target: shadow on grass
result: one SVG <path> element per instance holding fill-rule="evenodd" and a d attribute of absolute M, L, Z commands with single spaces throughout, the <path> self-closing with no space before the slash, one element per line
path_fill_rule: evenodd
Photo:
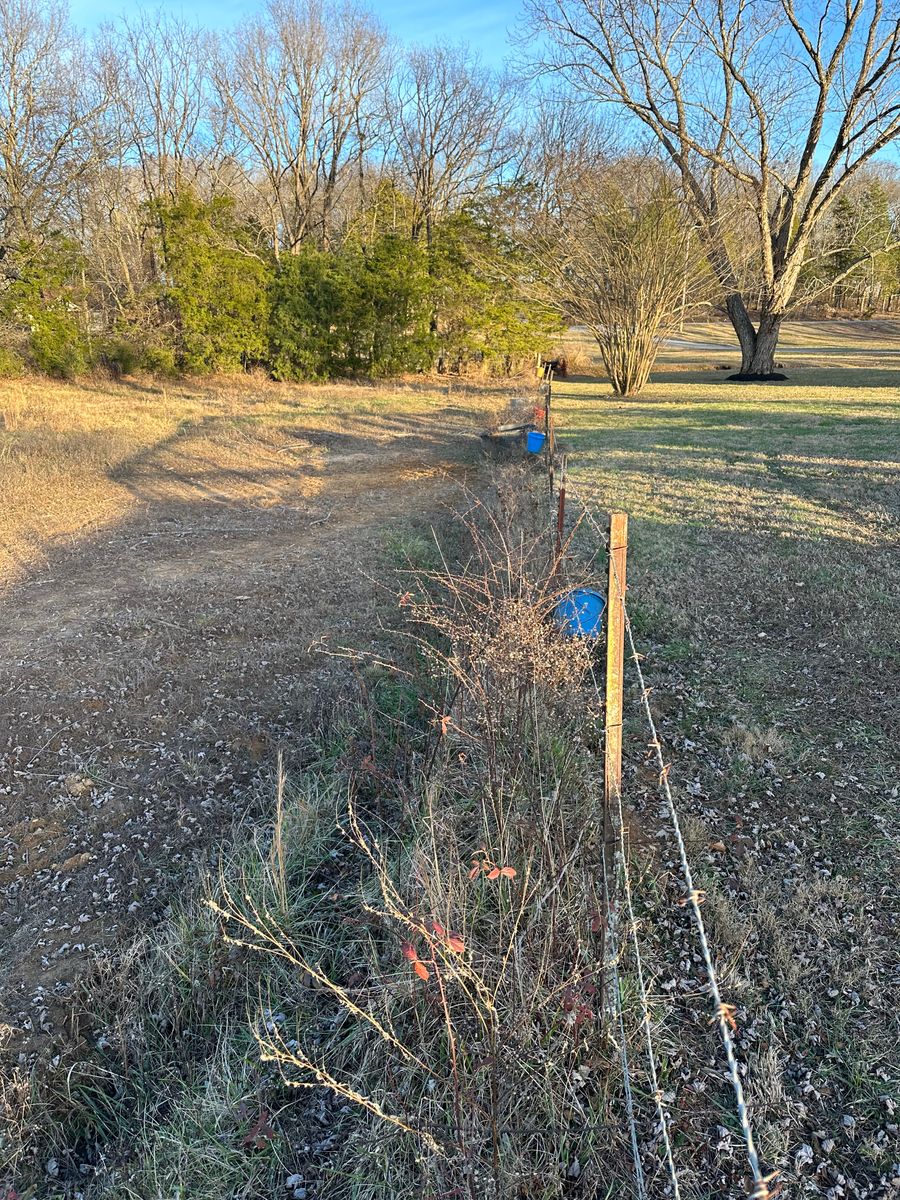
<path fill-rule="evenodd" d="M 228 438 L 228 431 L 257 425 L 257 418 L 216 414 L 187 424 L 107 470 L 107 475 L 129 491 L 140 505 L 210 503 L 223 511 L 247 506 L 255 493 L 265 503 L 297 504 L 297 480 L 309 482 L 326 499 L 331 487 L 349 477 L 344 465 L 352 458 L 360 475 L 382 473 L 388 478 L 399 462 L 420 455 L 434 458 L 436 452 L 450 464 L 469 457 L 482 426 L 474 413 L 471 428 L 450 429 L 443 409 L 432 415 L 364 414 L 353 416 L 361 431 L 352 433 L 336 428 L 298 424 L 290 419 L 267 423 L 267 438 L 252 451 L 265 458 L 265 463 L 233 464 L 216 460 L 216 446 Z M 304 448 L 310 453 L 304 462 Z"/>
<path fill-rule="evenodd" d="M 583 417 L 575 418 L 580 422 L 608 413 L 644 413 L 662 426 L 688 422 L 698 427 L 736 425 L 750 428 L 771 429 L 777 425 L 800 432 L 825 425 L 845 425 L 849 428 L 897 420 L 900 416 L 900 393 L 896 399 L 849 396 L 844 404 L 841 397 L 819 396 L 805 397 L 766 392 L 764 384 L 752 392 L 748 386 L 746 405 L 731 391 L 721 397 L 705 386 L 703 394 L 616 396 L 605 382 L 587 377 L 567 382 L 596 385 L 596 391 L 575 393 L 559 384 L 552 393 L 555 403 L 584 409 Z M 675 375 L 666 379 L 657 377 L 652 383 L 685 383 Z M 859 408 L 871 411 L 872 415 L 858 415 Z"/>
<path fill-rule="evenodd" d="M 769 382 L 743 382 L 728 379 L 728 372 L 710 366 L 706 368 L 691 367 L 686 370 L 669 369 L 655 370 L 650 378 L 652 384 L 725 384 L 730 387 L 745 389 L 749 397 L 758 394 L 764 396 L 770 391 L 776 391 L 782 388 L 803 388 L 856 390 L 862 388 L 896 388 L 900 397 L 900 358 L 899 356 L 897 368 L 858 366 L 838 366 L 810 363 L 787 363 L 784 368 L 787 375 L 785 380 Z"/>
<path fill-rule="evenodd" d="M 809 522 L 817 510 L 822 519 L 820 535 L 830 540 L 836 538 L 842 521 L 847 527 L 846 540 L 857 542 L 864 527 L 870 537 L 889 546 L 893 534 L 887 518 L 893 508 L 893 522 L 900 520 L 896 484 L 900 466 L 873 467 L 839 463 L 832 457 L 809 455 L 798 461 L 776 455 L 723 456 L 722 451 L 690 449 L 653 444 L 641 450 L 616 452 L 612 469 L 626 478 L 647 478 L 651 495 L 670 506 L 677 522 L 680 507 L 685 520 L 715 529 L 729 524 L 721 518 L 735 508 L 734 529 L 752 518 L 762 532 L 796 534 L 798 521 Z M 590 468 L 602 471 L 602 461 L 591 455 Z M 880 507 L 884 515 L 879 518 L 872 510 Z M 830 513 L 835 522 L 825 521 L 825 512 Z"/>
<path fill-rule="evenodd" d="M 841 366 L 788 363 L 785 368 L 787 379 L 769 383 L 732 381 L 727 376 L 740 368 L 736 362 L 723 369 L 711 364 L 692 363 L 681 365 L 663 363 L 651 373 L 650 385 L 702 386 L 706 389 L 723 384 L 730 390 L 744 389 L 749 399 L 764 399 L 768 402 L 778 402 L 774 394 L 782 388 L 851 391 L 863 388 L 894 388 L 897 393 L 896 405 L 900 407 L 900 355 L 896 368 L 857 366 Z M 554 381 L 554 394 L 564 394 L 567 385 L 596 385 L 598 397 L 624 402 L 643 399 L 645 403 L 704 402 L 680 397 L 617 397 L 606 378 L 599 374 L 570 374 L 564 379 Z M 791 398 L 785 398 L 785 403 L 795 403 Z"/>

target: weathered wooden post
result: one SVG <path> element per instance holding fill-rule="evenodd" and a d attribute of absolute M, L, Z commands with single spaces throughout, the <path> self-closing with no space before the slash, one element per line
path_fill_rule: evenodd
<path fill-rule="evenodd" d="M 553 420 L 551 410 L 553 371 L 551 367 L 547 373 L 547 389 L 545 411 L 545 450 L 547 457 L 549 493 L 550 504 L 552 505 L 554 490 L 554 457 L 553 434 Z"/>
<path fill-rule="evenodd" d="M 560 458 L 560 478 L 558 496 L 556 531 L 555 558 L 557 571 L 561 562 L 565 520 L 566 490 L 567 462 L 567 456 L 563 453 Z"/>
<path fill-rule="evenodd" d="M 611 832 L 614 827 L 612 805 L 618 806 L 621 788 L 625 614 L 624 609 L 624 594 L 626 586 L 626 568 L 628 521 L 626 513 L 611 513 L 609 521 L 609 558 L 606 615 L 606 670 L 604 700 L 604 787 L 602 829 L 602 867 L 605 878 L 604 890 L 611 906 L 616 891 L 614 873 L 615 856 Z M 607 976 L 605 970 L 601 976 L 600 1012 L 607 1013 Z M 605 964 L 608 942 L 605 922 L 601 944 L 601 958 Z M 611 911 L 607 911 L 605 921 L 611 920 Z"/>
<path fill-rule="evenodd" d="M 626 583 L 626 566 L 628 535 L 628 518 L 626 513 L 611 513 L 609 529 L 609 565 L 607 613 L 607 643 L 605 709 L 605 784 L 606 808 L 621 790 L 623 689 L 625 626 L 624 602 Z"/>

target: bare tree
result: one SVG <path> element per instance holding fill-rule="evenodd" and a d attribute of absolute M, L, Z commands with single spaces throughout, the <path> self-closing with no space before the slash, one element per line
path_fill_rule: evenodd
<path fill-rule="evenodd" d="M 108 114 L 110 141 L 114 143 L 121 170 L 136 162 L 139 166 L 146 198 L 173 200 L 183 188 L 195 185 L 216 149 L 211 127 L 207 64 L 210 56 L 210 35 L 181 18 L 159 13 L 140 13 L 136 18 L 105 27 L 98 40 L 98 60 L 108 79 L 112 102 Z"/>
<path fill-rule="evenodd" d="M 692 313 L 708 304 L 710 277 L 698 239 L 674 190 L 671 178 L 658 162 L 634 158 L 611 167 L 589 168 L 571 174 L 566 194 L 559 193 L 555 212 L 536 221 L 532 242 L 540 258 L 541 301 L 554 304 L 564 318 L 586 326 L 595 336 L 614 392 L 625 396 L 639 393 L 646 384 L 663 339 L 678 327 L 686 312 Z"/>
<path fill-rule="evenodd" d="M 337 6 L 321 0 L 270 0 L 265 15 L 246 24 L 237 34 L 233 54 L 220 56 L 215 73 L 224 122 L 233 128 L 235 161 L 245 162 L 266 214 L 274 250 L 296 252 L 305 239 L 312 237 L 327 245 L 344 186 L 362 173 L 362 163 L 371 141 L 377 105 L 373 101 L 382 88 L 386 70 L 386 35 L 373 17 L 350 3 Z"/>
<path fill-rule="evenodd" d="M 569 91 L 561 90 L 536 93 L 516 151 L 516 179 L 526 185 L 528 205 L 546 218 L 561 211 L 571 199 L 573 179 L 591 174 L 602 164 L 610 164 L 615 153 L 612 132 L 603 121 L 598 121 L 596 105 L 576 102 Z"/>
<path fill-rule="evenodd" d="M 888 165 L 880 163 L 859 173 L 844 191 L 827 216 L 817 227 L 798 291 L 798 298 L 808 309 L 823 304 L 860 308 L 889 303 L 891 294 L 897 290 L 900 255 L 897 248 L 900 225 L 900 195 L 895 174 Z"/>
<path fill-rule="evenodd" d="M 410 50 L 394 75 L 386 108 L 396 172 L 411 191 L 413 204 L 413 237 L 423 234 L 430 243 L 435 222 L 454 206 L 478 195 L 490 181 L 497 179 L 514 152 L 509 123 L 515 95 L 508 82 L 483 66 L 463 47 L 441 45 Z"/>
<path fill-rule="evenodd" d="M 540 67 L 565 72 L 578 94 L 617 105 L 651 135 L 676 168 L 708 259 L 725 295 L 725 306 L 741 344 L 743 375 L 772 374 L 781 322 L 793 299 L 817 227 L 849 181 L 900 133 L 900 17 L 884 0 L 825 0 L 813 8 L 787 0 L 531 0 L 532 17 L 550 45 Z M 750 211 L 759 288 L 758 321 L 753 322 L 729 230 L 736 204 Z"/>
<path fill-rule="evenodd" d="M 66 11 L 60 4 L 38 0 L 4 0 L 0 5 L 0 217 L 2 224 L 0 251 L 4 258 L 24 240 L 38 238 L 51 226 L 65 225 L 71 214 L 72 191 L 79 179 L 93 167 L 97 142 L 97 119 L 102 108 L 102 97 L 92 92 L 83 72 L 81 44 L 69 25 Z"/>

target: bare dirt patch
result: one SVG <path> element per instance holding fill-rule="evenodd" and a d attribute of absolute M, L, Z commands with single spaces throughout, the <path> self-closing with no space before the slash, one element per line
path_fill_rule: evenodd
<path fill-rule="evenodd" d="M 391 532 L 427 527 L 431 517 L 459 496 L 461 483 L 480 453 L 477 435 L 492 408 L 507 401 L 508 389 L 467 390 L 455 396 L 413 386 L 393 390 L 260 388 L 183 390 L 177 404 L 167 395 L 140 428 L 120 426 L 137 402 L 125 387 L 63 393 L 67 417 L 49 402 L 29 425 L 27 402 L 19 402 L 1 448 L 11 502 L 4 519 L 6 589 L 0 596 L 0 988 L 0 1022 L 17 1050 L 59 1030 L 73 985 L 93 954 L 163 913 L 174 891 L 204 870 L 222 833 L 252 805 L 258 783 L 269 776 L 276 743 L 301 761 L 307 724 L 350 681 L 339 660 L 318 653 L 323 644 L 376 640 L 379 612 L 395 600 L 372 581 L 391 559 Z M 41 454 L 40 420 L 47 428 L 53 463 Z M 104 451 L 81 456 L 86 430 Z"/>

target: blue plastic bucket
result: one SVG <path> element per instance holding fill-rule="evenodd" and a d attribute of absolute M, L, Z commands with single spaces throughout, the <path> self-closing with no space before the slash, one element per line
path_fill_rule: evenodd
<path fill-rule="evenodd" d="M 605 597 L 596 590 L 581 588 L 570 592 L 559 601 L 554 610 L 554 621 L 564 636 L 595 639 L 599 636 L 602 620 L 602 615 L 606 605 Z"/>
<path fill-rule="evenodd" d="M 531 453 L 539 453 L 543 448 L 546 441 L 546 435 L 538 431 L 529 431 L 527 434 L 527 450 Z"/>

